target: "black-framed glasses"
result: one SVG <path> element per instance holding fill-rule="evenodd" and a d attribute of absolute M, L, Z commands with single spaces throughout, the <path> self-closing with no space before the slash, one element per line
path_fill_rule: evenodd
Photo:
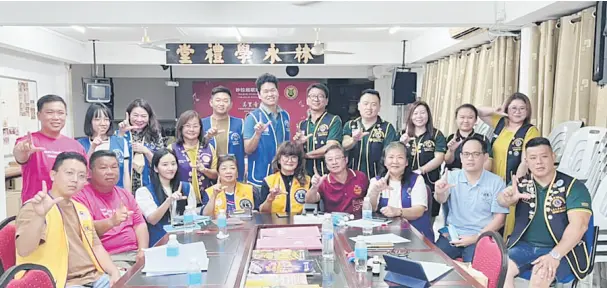
<path fill-rule="evenodd" d="M 471 155 L 474 159 L 478 159 L 478 158 L 485 153 L 481 152 L 462 152 L 461 155 L 462 158 L 469 158 Z"/>

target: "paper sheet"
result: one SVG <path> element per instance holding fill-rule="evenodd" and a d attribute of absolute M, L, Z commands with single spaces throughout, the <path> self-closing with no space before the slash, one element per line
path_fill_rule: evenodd
<path fill-rule="evenodd" d="M 402 243 L 406 243 L 411 242 L 411 241 L 398 235 L 391 233 L 387 233 L 389 234 L 379 234 L 366 236 L 360 235 L 355 237 L 351 237 L 350 239 L 355 242 L 360 238 L 362 238 L 367 244 L 382 243 L 391 243 L 395 244 Z"/>
<path fill-rule="evenodd" d="M 292 274 L 251 274 L 247 275 L 245 287 L 265 287 L 279 285 L 304 285 L 308 284 L 306 274 L 300 273 L 296 273 Z"/>
<path fill-rule="evenodd" d="M 145 257 L 145 265 L 141 272 L 157 276 L 159 275 L 182 274 L 187 272 L 192 258 L 196 259 L 202 272 L 208 269 L 209 260 L 207 256 L 206 248 L 203 242 L 194 242 L 196 243 L 181 244 L 179 247 L 179 255 L 176 257 L 166 257 L 166 245 L 144 249 Z"/>
<path fill-rule="evenodd" d="M 305 215 L 295 215 L 294 218 L 294 224 L 314 224 L 316 225 L 321 224 L 324 220 L 324 215 L 319 215 L 315 216 L 312 214 L 309 214 Z"/>
<path fill-rule="evenodd" d="M 445 264 L 429 262 L 419 261 L 415 261 L 419 263 L 420 263 L 426 275 L 427 279 L 431 282 L 435 280 L 448 272 L 454 268 Z"/>
<path fill-rule="evenodd" d="M 386 223 L 384 222 L 380 222 L 358 219 L 359 220 L 354 220 L 346 222 L 346 226 L 352 227 L 363 228 L 371 228 L 380 227 Z"/>

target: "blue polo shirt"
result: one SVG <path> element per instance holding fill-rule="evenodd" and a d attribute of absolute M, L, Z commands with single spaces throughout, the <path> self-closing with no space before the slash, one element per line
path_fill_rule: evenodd
<path fill-rule="evenodd" d="M 460 236 L 479 234 L 481 230 L 492 221 L 494 213 L 500 213 L 507 214 L 509 209 L 500 206 L 497 201 L 498 193 L 502 191 L 506 188 L 505 182 L 497 175 L 486 170 L 483 171 L 479 180 L 476 184 L 471 185 L 468 181 L 463 170 L 449 171 L 449 176 L 448 183 L 457 186 L 450 189 L 450 195 L 447 201 L 448 211 L 447 219 L 449 224 L 454 226 Z"/>
<path fill-rule="evenodd" d="M 274 129 L 276 136 L 277 142 L 278 140 L 277 146 L 279 146 L 282 142 L 290 140 L 288 139 L 283 139 L 285 138 L 282 127 L 283 127 L 283 118 L 280 113 L 283 109 L 277 106 L 277 113 L 272 113 L 266 106 L 262 105 L 259 107 L 268 115 Z M 256 123 L 254 119 L 250 114 L 245 119 L 244 123 L 243 138 L 246 139 L 251 139 L 254 135 L 255 131 L 254 126 L 255 128 Z"/>

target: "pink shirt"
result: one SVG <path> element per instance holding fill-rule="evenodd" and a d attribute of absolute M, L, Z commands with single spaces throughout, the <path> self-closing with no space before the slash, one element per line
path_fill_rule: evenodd
<path fill-rule="evenodd" d="M 81 154 L 86 158 L 86 152 L 80 143 L 73 139 L 62 135 L 55 139 L 47 136 L 39 132 L 33 132 L 31 135 L 34 146 L 44 148 L 44 151 L 33 153 L 27 162 L 21 166 L 23 182 L 22 197 L 22 203 L 24 203 L 38 193 L 42 188 L 42 181 L 46 181 L 47 186 L 50 191 L 52 186 L 52 182 L 50 178 L 50 172 L 54 164 L 57 155 L 63 152 L 77 152 Z M 27 135 L 16 139 L 16 145 L 28 137 Z"/>
<path fill-rule="evenodd" d="M 91 184 L 87 184 L 80 192 L 73 196 L 74 200 L 79 202 L 86 206 L 95 221 L 103 220 L 112 217 L 116 209 L 120 208 L 121 202 L 129 211 L 133 211 L 132 215 L 119 225 L 107 231 L 104 235 L 100 236 L 101 242 L 108 253 L 115 254 L 138 250 L 138 244 L 135 232 L 135 227 L 141 224 L 145 225 L 145 221 L 133 195 L 125 189 L 115 186 L 112 192 L 108 193 L 101 193 L 96 191 Z"/>

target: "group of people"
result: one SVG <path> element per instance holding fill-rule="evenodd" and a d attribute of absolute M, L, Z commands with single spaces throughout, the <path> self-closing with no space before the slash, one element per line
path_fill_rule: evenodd
<path fill-rule="evenodd" d="M 573 274 L 579 278 L 585 276 L 591 260 L 582 239 L 592 214 L 590 195 L 584 184 L 565 174 L 556 171 L 550 142 L 530 123 L 531 105 L 526 95 L 515 93 L 498 109 L 463 104 L 454 112 L 458 130 L 446 138 L 434 125 L 429 105 L 421 101 L 411 103 L 402 132 L 380 117 L 380 93 L 371 89 L 362 91 L 358 106 L 360 117 L 346 122 L 326 110 L 330 90 L 322 83 L 313 84 L 306 91 L 308 117 L 297 124 L 297 131 L 290 131 L 290 114 L 281 108 L 278 78 L 264 73 L 255 82 L 261 105 L 242 119 L 229 115 L 232 107 L 231 90 L 221 86 L 213 89 L 208 101 L 214 112 L 203 117 L 192 109 L 182 113 L 177 121 L 174 142 L 163 136 L 153 109 L 144 99 L 137 99 L 127 107 L 124 120 L 114 127 L 112 111 L 104 104 L 91 104 L 84 120 L 85 137 L 77 140 L 61 135 L 67 115 L 66 103 L 60 96 L 46 95 L 38 100 L 37 106 L 41 129 L 17 140 L 12 154 L 21 166 L 23 179 L 22 207 L 17 218 L 17 262 L 42 264 L 49 269 L 60 287 L 106 287 L 116 281 L 122 273 L 143 256 L 143 249 L 155 245 L 165 234 L 163 226 L 169 224 L 171 216 L 181 214 L 187 209 L 197 209 L 200 214 L 214 217 L 222 210 L 228 214 L 247 209 L 267 213 L 301 213 L 305 204 L 321 203 L 325 212 L 343 212 L 360 215 L 365 197 L 369 198 L 375 212 L 384 216 L 404 218 L 452 258 L 470 262 L 478 236 L 485 231 L 502 232 L 508 243 L 509 265 L 506 287 L 513 287 L 513 279 L 520 273 L 533 269 L 533 286 L 548 287 L 552 281 Z M 476 133 L 474 128 L 478 117 L 495 128 L 493 138 Z M 453 227 L 458 235 L 451 238 L 448 229 L 433 230 L 434 218 L 440 214 L 441 204 L 446 226 Z"/>

